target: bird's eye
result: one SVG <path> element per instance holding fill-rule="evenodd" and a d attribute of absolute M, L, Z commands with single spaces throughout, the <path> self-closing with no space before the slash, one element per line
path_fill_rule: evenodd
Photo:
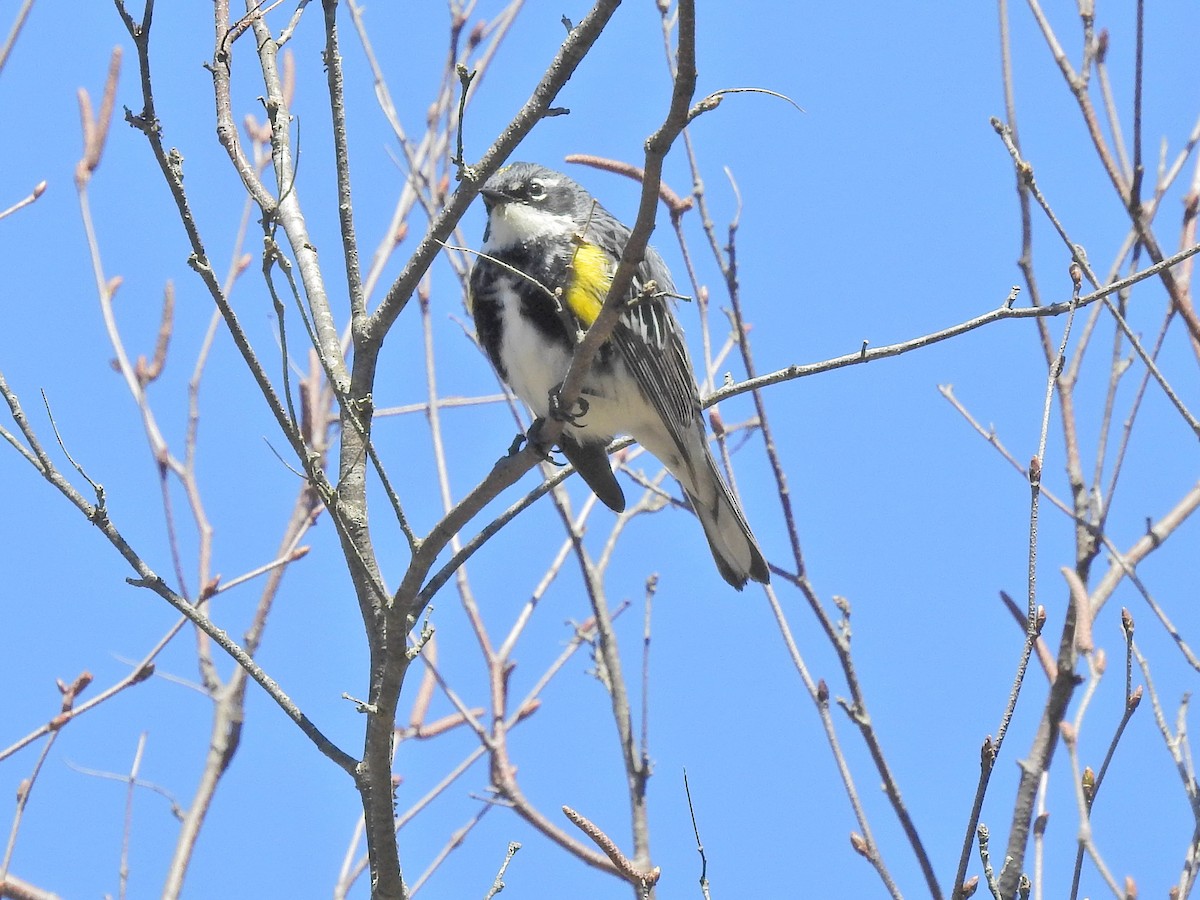
<path fill-rule="evenodd" d="M 546 194 L 545 187 L 539 182 L 535 181 L 530 183 L 528 190 L 529 197 L 533 200 L 540 200 L 545 198 Z"/>

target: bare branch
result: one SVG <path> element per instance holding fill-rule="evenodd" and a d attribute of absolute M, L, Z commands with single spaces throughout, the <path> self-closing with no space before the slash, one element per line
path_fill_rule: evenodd
<path fill-rule="evenodd" d="M 33 0 L 23 0 L 21 7 L 18 9 L 9 33 L 4 43 L 0 48 L 0 71 L 2 71 L 23 28 L 33 5 Z"/>

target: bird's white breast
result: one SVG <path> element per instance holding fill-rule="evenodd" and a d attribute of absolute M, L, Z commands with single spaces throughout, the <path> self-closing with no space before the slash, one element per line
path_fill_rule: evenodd
<path fill-rule="evenodd" d="M 501 275 L 497 295 L 504 338 L 500 346 L 500 360 L 512 390 L 530 409 L 535 416 L 545 418 L 550 412 L 549 392 L 561 387 L 573 357 L 570 349 L 551 342 L 521 313 L 521 298 L 511 287 L 511 280 L 519 276 Z M 578 423 L 567 423 L 565 430 L 581 442 L 609 441 L 616 435 L 630 434 L 640 438 L 662 430 L 661 422 L 621 360 L 616 359 L 612 370 L 602 380 L 592 376 L 585 383 L 581 398 L 587 409 L 578 406 L 569 412 L 578 414 Z"/>
<path fill-rule="evenodd" d="M 565 377 L 571 357 L 566 349 L 548 341 L 522 313 L 520 296 L 509 286 L 509 279 L 517 276 L 501 275 L 502 285 L 498 293 L 504 338 L 500 346 L 500 358 L 510 386 L 515 394 L 539 417 L 547 417 L 549 410 L 549 393 L 560 384 Z"/>

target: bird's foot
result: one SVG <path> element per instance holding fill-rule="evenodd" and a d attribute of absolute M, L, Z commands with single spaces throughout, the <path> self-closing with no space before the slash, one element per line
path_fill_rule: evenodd
<path fill-rule="evenodd" d="M 546 419 L 536 418 L 526 435 L 518 435 L 514 440 L 510 448 L 510 455 L 519 451 L 523 443 L 528 442 L 530 448 L 540 459 L 557 467 L 561 467 L 567 464 L 554 458 L 551 453 L 553 445 L 543 439 L 541 433 Z"/>
<path fill-rule="evenodd" d="M 561 397 L 562 384 L 549 392 L 549 417 L 559 421 L 579 427 L 585 427 L 579 420 L 587 414 L 589 408 L 589 402 L 582 397 L 578 398 L 575 403 L 578 413 L 564 408 Z"/>

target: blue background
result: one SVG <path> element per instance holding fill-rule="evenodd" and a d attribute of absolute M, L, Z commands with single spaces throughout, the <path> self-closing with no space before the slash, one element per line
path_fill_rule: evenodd
<path fill-rule="evenodd" d="M 915 337 L 999 307 L 1019 279 L 1020 232 L 1011 161 L 987 120 L 1003 114 L 996 10 L 980 4 L 698 4 L 699 93 L 756 85 L 791 96 L 806 112 L 761 94 L 734 94 L 691 127 L 719 235 L 739 208 L 723 167 L 741 192 L 739 254 L 742 295 L 760 373 Z M 1026 597 L 1029 487 L 936 391 L 944 383 L 1024 463 L 1036 452 L 1047 374 L 1033 322 L 1003 322 L 916 353 L 776 385 L 766 393 L 811 579 L 824 600 L 850 599 L 855 659 L 875 726 L 945 891 L 949 889 L 977 779 L 980 744 L 1000 723 L 1023 637 L 997 596 Z M 141 110 L 133 47 L 111 7 L 42 0 L 0 77 L 0 207 L 47 179 L 45 196 L 0 224 L 0 366 L 48 446 L 54 442 L 38 393 L 44 389 L 69 450 L 107 490 L 111 517 L 154 569 L 171 573 L 159 487 L 136 407 L 110 362 L 72 178 L 80 147 L 77 87 L 98 101 L 112 47 L 125 47 L 116 120 L 90 195 L 106 272 L 124 278 L 114 303 L 129 352 L 151 353 L 164 281 L 176 285 L 176 328 L 167 370 L 149 393 L 170 446 L 183 452 L 187 384 L 212 306 L 187 263 L 189 248 L 142 135 L 120 122 L 120 105 Z M 631 523 L 605 582 L 611 602 L 634 601 L 618 622 L 627 678 L 638 684 L 644 579 L 656 571 L 650 682 L 651 832 L 661 898 L 698 897 L 699 865 L 681 777 L 686 767 L 715 897 L 876 897 L 885 889 L 847 839 L 856 826 L 820 726 L 761 593 L 733 594 L 715 574 L 698 526 L 685 512 L 667 510 Z M 57 679 L 93 672 L 91 694 L 122 677 L 177 618 L 157 597 L 126 585 L 127 565 L 14 451 L 1 452 L 0 745 L 16 740 L 58 711 Z M 141 733 L 148 734 L 141 775 L 187 804 L 205 759 L 210 705 L 200 692 L 158 676 L 75 721 L 61 734 L 33 790 L 10 871 L 67 898 L 117 892 L 125 787 L 75 768 L 127 773 Z M 189 897 L 327 896 L 361 811 L 352 785 L 253 687 L 242 744 L 203 829 L 185 889 Z M 214 566 L 227 580 L 272 559 L 298 482 L 271 451 L 285 446 L 227 336 L 219 333 L 201 391 L 199 477 L 214 535 Z M 341 694 L 366 694 L 366 642 L 333 530 L 325 519 L 303 541 L 314 550 L 289 571 L 258 660 L 321 728 L 351 753 L 361 746 L 362 718 Z M 628 2 L 556 101 L 571 113 L 541 122 L 515 156 L 559 167 L 570 152 L 641 162 L 643 140 L 662 120 L 670 90 L 656 8 Z M 565 828 L 558 806 L 578 808 L 628 849 L 628 804 L 609 704 L 584 649 L 548 686 L 541 710 L 510 735 L 525 795 Z M 1074 240 L 1106 274 L 1129 223 L 1092 149 L 1074 103 L 1026 8 L 1013 5 L 1014 72 L 1021 136 L 1041 186 Z M 213 127 L 211 13 L 204 4 L 160 4 L 152 36 L 156 96 L 167 146 L 180 148 L 196 217 L 219 275 L 228 267 L 245 198 Z M 1129 727 L 1092 818 L 1101 851 L 1117 877 L 1134 876 L 1144 896 L 1162 896 L 1177 878 L 1195 820 L 1146 702 Z M 576 862 L 505 810 L 491 810 L 418 896 L 483 896 L 511 839 L 524 844 L 506 875 L 506 897 L 628 897 L 628 887 Z M 1125 549 L 1196 482 L 1196 437 L 1152 385 L 1130 446 L 1107 533 Z M 290 46 L 298 63 L 299 194 L 334 297 L 344 297 L 318 4 L 310 5 Z M 1161 2 L 1147 13 L 1144 133 L 1151 182 L 1162 142 L 1173 160 L 1196 121 L 1194 4 Z M 479 87 L 466 121 L 467 158 L 477 158 L 525 100 L 584 3 L 528 4 Z M 365 260 L 382 237 L 405 175 L 347 16 L 342 20 L 356 219 Z M 420 134 L 445 61 L 448 13 L 439 3 L 369 7 L 368 29 L 409 135 Z M 1123 708 L 1121 605 L 1132 608 L 1169 720 L 1197 677 L 1127 583 L 1095 624 L 1110 663 L 1080 736 L 1082 761 L 1097 768 Z M 564 537 L 546 500 L 479 552 L 467 571 L 494 638 L 504 635 Z M 518 646 L 511 693 L 523 697 L 589 613 L 575 564 L 567 562 Z M 381 418 L 375 438 L 419 533 L 438 520 L 440 504 L 423 416 Z M 494 394 L 492 371 L 463 335 L 459 281 L 439 262 L 430 281 L 441 394 Z M 514 435 L 508 408 L 498 403 L 442 412 L 456 497 L 483 477 Z M 923 896 L 925 885 L 853 726 L 836 707 L 833 718 L 884 859 L 906 896 Z M 410 884 L 477 809 L 489 775 L 480 763 L 401 833 L 401 858 Z M 1196 634 L 1197 524 L 1189 521 L 1138 572 L 1186 637 Z M 159 892 L 178 828 L 166 801 L 138 791 L 132 827 L 130 897 Z M 452 588 L 434 601 L 440 668 L 469 705 L 487 705 L 485 669 Z M 375 390 L 377 408 L 420 402 L 425 395 L 421 326 L 413 303 L 388 337 Z M 1020 757 L 1028 750 L 1047 684 L 1033 665 L 982 816 L 1003 846 Z M 737 455 L 738 488 L 767 557 L 789 569 L 789 548 L 766 456 L 754 440 Z M 1078 824 L 1067 757 L 1060 748 L 1049 781 L 1045 896 L 1067 896 Z M 434 741 L 400 745 L 398 809 L 406 809 L 477 745 L 466 728 Z M 1072 522 L 1043 501 L 1037 575 L 1055 644 L 1067 602 L 1059 567 L 1073 563 Z M 1111 325 L 1103 317 L 1076 392 L 1085 472 L 1091 474 L 1109 364 Z M 232 300 L 260 354 L 277 371 L 276 322 L 255 258 Z M 1131 131 L 1133 10 L 1100 4 L 1125 136 Z M 837 663 L 800 596 L 774 581 L 810 671 L 844 696 Z M 1069 298 L 1068 252 L 1035 213 L 1035 263 L 1046 302 Z M 1195 358 L 1176 322 L 1160 363 L 1191 408 L 1200 407 Z M 637 209 L 635 184 L 576 166 L 570 172 L 627 222 Z M 389 585 L 398 584 L 408 551 L 377 492 L 375 536 Z M 235 117 L 262 114 L 250 36 L 235 51 Z M 1129 317 L 1149 341 L 1167 301 L 1155 280 L 1133 291 Z M 236 636 L 247 627 L 257 594 L 245 586 L 217 599 L 213 617 Z M 159 659 L 158 673 L 196 682 L 194 643 L 185 631 Z M 727 303 L 694 213 L 686 235 L 716 307 Z M 1045 486 L 1068 499 L 1057 409 L 1052 415 Z M 1156 222 L 1164 249 L 1174 250 L 1189 164 Z M 1071 3 L 1048 11 L 1072 60 L 1079 59 L 1079 22 Z M 34 746 L 0 763 L 9 798 L 35 765 Z M 682 255 L 662 214 L 655 240 L 682 283 Z M 173 493 L 187 564 L 194 568 L 195 533 L 179 490 Z M 692 179 L 680 145 L 667 161 L 666 181 L 683 194 Z M 424 224 L 418 211 L 382 282 L 394 278 Z M 613 519 L 602 509 L 589 520 L 588 545 L 598 555 Z M 1118 393 L 1117 422 L 1124 420 L 1140 368 L 1136 363 Z M 722 404 L 725 422 L 744 421 L 753 409 L 746 396 Z M 466 240 L 478 246 L 484 218 L 476 208 L 462 222 Z M 1086 862 L 1083 896 L 1108 890 Z M 680 314 L 693 340 L 700 333 L 690 304 Z M 292 11 L 282 6 L 269 19 L 277 34 Z M 488 509 L 497 513 L 519 496 L 513 488 Z M 429 718 L 453 712 L 439 693 Z M 253 223 L 245 250 L 260 252 Z"/>

